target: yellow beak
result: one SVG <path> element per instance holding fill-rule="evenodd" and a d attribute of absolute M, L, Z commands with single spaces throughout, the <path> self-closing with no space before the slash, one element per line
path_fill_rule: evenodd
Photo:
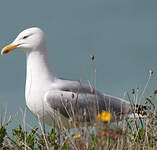
<path fill-rule="evenodd" d="M 19 44 L 13 45 L 15 44 L 10 44 L 6 46 L 2 49 L 1 54 L 1 55 L 9 53 L 11 51 L 12 51 L 17 48 L 18 45 L 19 47 Z"/>

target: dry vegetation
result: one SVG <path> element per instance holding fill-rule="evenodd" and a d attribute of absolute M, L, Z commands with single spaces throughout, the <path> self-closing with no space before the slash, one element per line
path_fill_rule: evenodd
<path fill-rule="evenodd" d="M 144 150 L 148 149 L 157 150 L 157 110 L 155 106 L 155 102 L 156 98 L 157 90 L 153 91 L 151 96 L 145 97 L 144 94 L 148 84 L 153 72 L 151 70 L 149 73 L 149 77 L 148 81 L 145 86 L 141 92 L 138 88 L 136 89 L 132 89 L 128 96 L 130 103 L 135 103 L 145 100 L 142 104 L 149 107 L 149 111 L 145 112 L 140 111 L 146 116 L 143 118 L 140 117 L 137 119 L 134 114 L 132 119 L 126 118 L 120 122 L 111 123 L 107 120 L 110 120 L 110 114 L 106 113 L 101 114 L 104 116 L 98 115 L 97 121 L 94 125 L 89 127 L 87 126 L 82 127 L 81 128 L 82 124 L 78 124 L 77 132 L 73 132 L 73 130 L 62 127 L 62 131 L 52 128 L 49 132 L 45 132 L 44 128 L 39 121 L 39 126 L 32 129 L 26 131 L 23 126 L 25 125 L 20 125 L 12 130 L 12 135 L 8 134 L 7 129 L 9 121 L 8 122 L 1 119 L 0 128 L 0 148 L 6 150 L 11 150 L 9 149 L 18 150 L 54 150 L 52 149 L 59 150 L 57 149 L 64 150 L 115 150 L 113 149 L 120 150 L 139 150 L 143 149 Z M 91 57 L 92 61 L 94 60 L 94 57 Z M 75 122 L 71 121 L 71 125 Z M 104 120 L 103 116 L 107 118 L 105 118 Z M 109 115 L 107 117 L 105 115 Z"/>
<path fill-rule="evenodd" d="M 94 125 L 94 127 L 87 127 L 82 128 L 82 127 L 78 125 L 77 132 L 74 133 L 71 129 L 66 129 L 62 126 L 62 131 L 58 132 L 54 127 L 48 133 L 44 132 L 44 128 L 41 126 L 33 128 L 28 131 L 24 130 L 23 125 L 20 125 L 16 128 L 12 129 L 12 135 L 8 135 L 7 130 L 8 123 L 1 123 L 5 121 L 1 121 L 0 128 L 0 145 L 1 149 L 7 150 L 12 149 L 17 149 L 21 150 L 23 149 L 42 150 L 61 149 L 65 150 L 72 149 L 77 149 L 81 150 L 85 149 L 93 150 L 98 149 L 112 149 L 110 150 L 116 149 L 121 150 L 136 149 L 134 150 L 141 149 L 157 149 L 157 110 L 154 104 L 157 91 L 155 90 L 153 94 L 145 99 L 145 105 L 150 107 L 149 111 L 144 113 L 146 117 L 144 118 L 134 118 L 130 119 L 126 118 L 123 121 L 112 123 L 109 122 L 104 124 L 99 115 L 99 119 Z M 132 89 L 132 93 L 129 99 L 135 101 L 137 97 L 137 91 Z M 105 112 L 103 115 L 105 116 Z"/>

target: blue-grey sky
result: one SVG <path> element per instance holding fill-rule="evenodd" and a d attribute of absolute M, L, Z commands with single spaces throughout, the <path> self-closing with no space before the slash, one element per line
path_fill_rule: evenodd
<path fill-rule="evenodd" d="M 27 0 L 23 1 L 19 0 L 9 1 L 11 0 L 6 0 L 0 2 L 0 46 L 1 48 L 15 39 L 18 33 L 27 28 L 35 26 L 42 28 L 46 33 L 51 61 L 53 67 L 58 75 L 68 79 L 79 80 L 80 78 L 85 82 L 91 79 L 91 66 L 90 55 L 95 55 L 96 79 L 96 85 L 99 90 L 118 97 L 123 97 L 124 93 L 137 86 L 143 87 L 147 80 L 149 68 L 154 70 L 154 74 L 150 83 L 149 88 L 157 88 L 156 84 L 157 82 L 157 63 L 156 59 L 157 53 L 157 1 L 153 0 L 80 0 L 55 0 L 49 1 L 33 0 Z M 24 89 L 25 85 L 25 54 L 19 50 L 11 52 L 7 55 L 0 57 L 0 109 L 2 113 L 6 105 L 8 108 L 8 113 L 13 114 L 17 112 L 21 113 L 19 108 L 25 109 Z M 30 115 L 32 119 L 35 119 Z"/>

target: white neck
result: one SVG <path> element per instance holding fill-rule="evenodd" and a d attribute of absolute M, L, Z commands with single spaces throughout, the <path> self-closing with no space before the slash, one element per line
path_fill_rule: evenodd
<path fill-rule="evenodd" d="M 53 72 L 50 66 L 49 67 L 48 50 L 44 48 L 43 50 L 37 51 L 28 51 L 26 54 L 27 64 L 26 87 L 27 88 L 29 88 L 31 85 L 31 88 L 35 87 L 32 85 L 39 85 L 39 87 L 45 87 L 43 86 L 48 84 L 46 83 L 51 83 L 55 80 L 56 76 Z"/>
<path fill-rule="evenodd" d="M 26 103 L 29 109 L 36 113 L 37 112 L 38 112 L 40 107 L 36 107 L 37 103 L 42 109 L 43 102 L 42 104 L 43 98 L 42 100 L 41 95 L 43 95 L 47 89 L 49 89 L 52 84 L 52 83 L 56 78 L 55 74 L 52 71 L 51 67 L 49 66 L 48 51 L 48 50 L 44 48 L 42 51 L 42 49 L 39 51 L 35 50 L 26 52 L 27 66 L 26 85 L 25 89 L 25 93 Z"/>

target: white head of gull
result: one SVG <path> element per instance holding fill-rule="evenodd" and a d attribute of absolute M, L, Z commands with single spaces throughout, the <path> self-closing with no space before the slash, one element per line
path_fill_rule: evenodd
<path fill-rule="evenodd" d="M 78 122 L 89 122 L 91 123 L 96 121 L 97 114 L 102 112 L 107 111 L 111 112 L 112 116 L 112 120 L 121 116 L 126 116 L 130 111 L 130 103 L 122 99 L 107 95 L 96 90 L 94 90 L 89 86 L 76 81 L 62 79 L 56 76 L 51 67 L 49 62 L 47 45 L 45 35 L 43 31 L 39 28 L 34 27 L 22 31 L 12 43 L 2 49 L 1 54 L 5 54 L 15 49 L 19 49 L 24 51 L 26 53 L 27 69 L 25 93 L 26 104 L 31 111 L 38 117 L 38 119 L 49 125 L 55 125 L 58 127 L 63 123 L 65 127 L 69 127 L 69 119 L 74 118 Z"/>

